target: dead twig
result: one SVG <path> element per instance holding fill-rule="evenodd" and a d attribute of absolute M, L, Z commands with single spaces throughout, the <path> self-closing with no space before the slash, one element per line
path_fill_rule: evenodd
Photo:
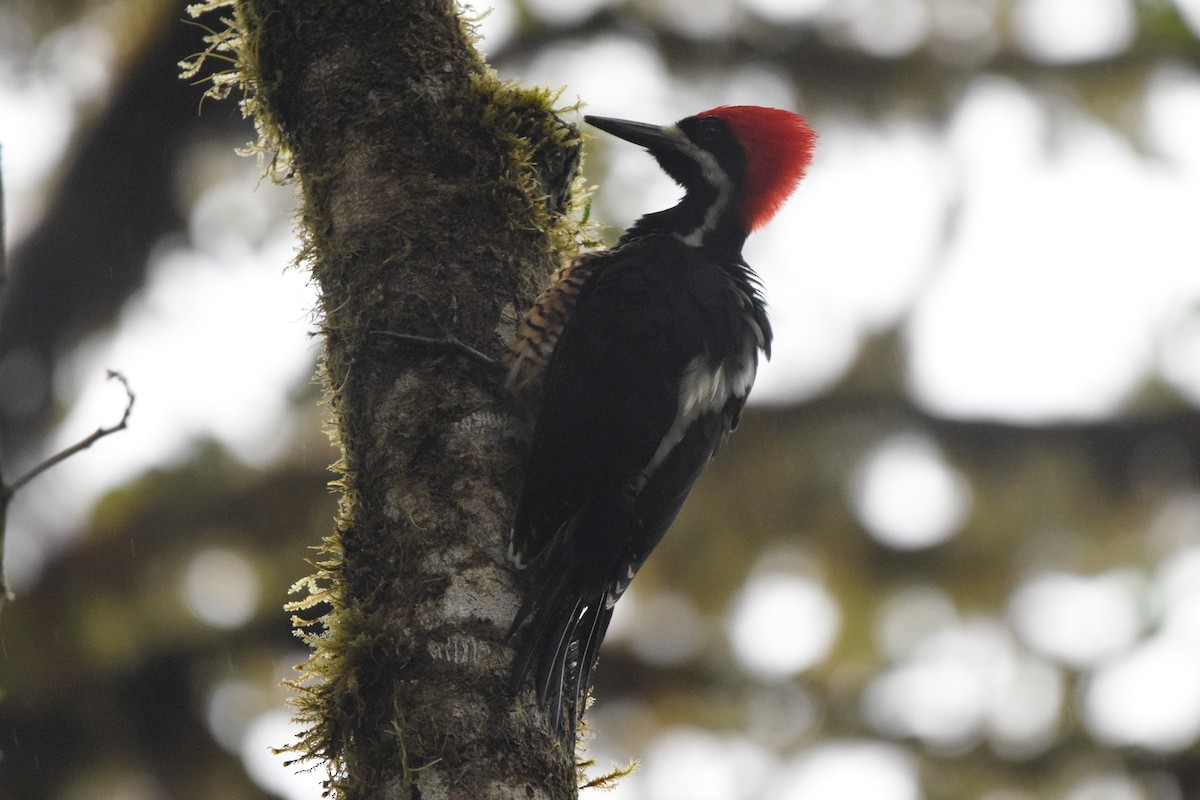
<path fill-rule="evenodd" d="M 123 374 L 109 369 L 106 378 L 118 380 L 124 388 L 127 398 L 125 409 L 119 422 L 109 427 L 99 427 L 87 437 L 69 446 L 40 462 L 11 483 L 0 480 L 0 605 L 5 600 L 12 600 L 13 596 L 4 578 L 3 565 L 3 555 L 8 505 L 16 492 L 35 478 L 60 463 L 95 444 L 99 440 L 126 428 L 136 399 L 128 381 Z"/>

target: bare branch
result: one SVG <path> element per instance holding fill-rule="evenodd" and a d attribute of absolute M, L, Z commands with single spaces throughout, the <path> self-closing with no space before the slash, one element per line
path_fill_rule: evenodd
<path fill-rule="evenodd" d="M 54 454 L 35 466 L 11 484 L 4 487 L 2 491 L 9 497 L 23 486 L 36 477 L 59 463 L 88 448 L 103 438 L 126 428 L 135 402 L 135 397 L 126 378 L 119 372 L 107 370 L 107 378 L 120 381 L 126 392 L 127 404 L 120 421 L 115 426 L 98 428 L 86 438 Z"/>
<path fill-rule="evenodd" d="M 13 600 L 13 595 L 4 577 L 3 560 L 8 506 L 12 498 L 18 490 L 38 476 L 61 462 L 90 447 L 101 439 L 126 428 L 135 402 L 135 397 L 125 376 L 118 372 L 108 369 L 106 378 L 120 380 L 127 397 L 127 403 L 121 418 L 117 424 L 109 427 L 101 427 L 85 438 L 42 461 L 10 484 L 0 481 L 0 608 L 5 600 Z"/>

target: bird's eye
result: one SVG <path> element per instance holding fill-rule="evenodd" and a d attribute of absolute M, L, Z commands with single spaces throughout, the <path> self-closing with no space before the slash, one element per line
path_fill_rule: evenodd
<path fill-rule="evenodd" d="M 706 120 L 696 129 L 695 140 L 698 144 L 707 145 L 715 143 L 719 136 L 719 125 L 713 120 Z"/>

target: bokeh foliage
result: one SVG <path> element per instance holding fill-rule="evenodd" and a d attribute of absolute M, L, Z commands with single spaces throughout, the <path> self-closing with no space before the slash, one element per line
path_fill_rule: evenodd
<path fill-rule="evenodd" d="M 1200 796 L 1200 753 L 1195 742 L 1161 750 L 1109 743 L 1086 724 L 1085 699 L 1096 665 L 1059 664 L 1012 629 L 1014 593 L 1027 578 L 1050 570 L 1080 575 L 1131 574 L 1143 607 L 1136 638 L 1145 642 L 1165 626 L 1154 577 L 1173 556 L 1200 543 L 1200 414 L 1153 378 L 1119 415 L 1094 422 L 1034 425 L 943 419 L 915 404 L 904 381 L 907 345 L 897 326 L 869 336 L 849 373 L 818 396 L 789 408 L 752 409 L 635 585 L 629 627 L 615 630 L 597 677 L 597 752 L 646 757 L 657 734 L 684 725 L 742 738 L 784 762 L 823 741 L 891 740 L 916 763 L 927 798 L 1073 798 L 1090 779 L 1108 779 L 1111 797 L 1184 798 Z M 257 715 L 279 706 L 285 693 L 277 684 L 304 655 L 281 608 L 290 585 L 312 570 L 304 561 L 331 526 L 334 504 L 325 487 L 333 455 L 321 431 L 315 390 L 294 393 L 293 409 L 310 430 L 270 466 L 249 467 L 212 442 L 197 442 L 186 462 L 157 468 L 103 499 L 79 534 L 0 617 L 0 797 L 269 797 L 247 774 L 238 743 Z M 105 102 L 86 109 L 36 225 L 13 249 L 0 334 L 0 362 L 18 352 L 40 380 L 7 379 L 0 392 L 35 394 L 4 405 L 5 458 L 33 452 L 61 411 L 49 390 L 56 365 L 86 334 L 116 323 L 121 307 L 142 282 L 154 245 L 181 232 L 186 213 L 172 184 L 189 145 L 204 138 L 234 149 L 254 137 L 233 108 L 210 104 L 197 116 L 200 91 L 176 79 L 176 63 L 204 47 L 178 3 L 127 0 L 109 5 L 119 11 L 114 89 Z M 775 22 L 749 9 L 732 14 L 716 31 L 700 32 L 678 22 L 678 2 L 613 4 L 562 24 L 518 3 L 517 28 L 490 56 L 505 78 L 552 48 L 621 33 L 654 45 L 675 79 L 754 64 L 801 86 L 810 115 L 839 114 L 868 126 L 898 113 L 939 126 L 965 87 L 980 75 L 1003 75 L 1053 104 L 1082 107 L 1143 149 L 1140 102 L 1152 72 L 1164 64 L 1200 69 L 1200 45 L 1175 4 L 1137 2 L 1138 35 L 1122 52 L 1088 63 L 1042 61 L 1017 46 L 1011 32 L 1015 3 L 964 3 L 987 17 L 986 45 L 954 39 L 949 28 L 935 28 L 919 46 L 887 54 L 855 38 L 849 26 Z M 906 733 L 874 715 L 866 699 L 877 680 L 906 658 L 884 647 L 886 615 L 914 590 L 940 599 L 948 628 L 982 625 L 1020 657 L 1045 665 L 1059 685 L 1051 729 L 1023 742 L 997 733 L 986 714 L 943 737 Z M 854 488 L 862 462 L 881 443 L 909 434 L 933 444 L 968 489 L 971 504 L 956 535 L 931 548 L 898 551 L 871 536 L 855 509 Z M 726 636 L 730 609 L 749 577 L 775 567 L 816 578 L 838 605 L 841 626 L 831 653 L 798 676 L 769 681 L 742 667 Z M 205 622 L 187 599 L 186 579 L 198 556 L 229 552 L 251 569 L 257 589 L 253 612 L 232 629 Z M 5 47 L 35 59 L 39 45 L 66 25 L 113 24 L 93 2 L 13 2 L 0 10 Z M 684 657 L 655 655 L 655 600 L 682 597 L 700 631 Z M 952 3 L 921 2 L 936 21 Z M 597 214 L 616 201 L 599 192 Z"/>

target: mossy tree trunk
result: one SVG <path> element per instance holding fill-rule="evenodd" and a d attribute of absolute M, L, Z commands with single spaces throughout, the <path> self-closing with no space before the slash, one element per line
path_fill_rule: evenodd
<path fill-rule="evenodd" d="M 250 104 L 271 142 L 286 150 L 302 191 L 304 254 L 320 291 L 324 363 L 334 434 L 342 447 L 340 516 L 322 568 L 297 608 L 325 603 L 300 694 L 300 712 L 310 731 L 300 750 L 330 763 L 335 796 L 349 798 L 562 798 L 575 796 L 574 753 L 547 728 L 528 691 L 515 700 L 504 693 L 512 653 L 504 636 L 519 601 L 504 555 L 525 426 L 491 370 L 446 352 L 399 343 L 377 331 L 438 335 L 438 320 L 466 343 L 498 357 L 516 317 L 575 239 L 566 212 L 578 157 L 578 134 L 550 113 L 548 94 L 500 84 L 482 61 L 451 1 L 239 0 L 242 52 L 254 94 Z"/>

